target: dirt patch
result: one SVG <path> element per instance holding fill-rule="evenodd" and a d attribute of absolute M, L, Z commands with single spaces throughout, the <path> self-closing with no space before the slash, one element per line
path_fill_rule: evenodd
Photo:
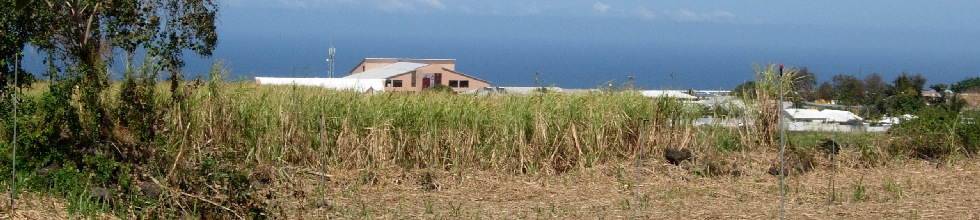
<path fill-rule="evenodd" d="M 636 217 L 640 219 L 773 219 L 779 217 L 780 200 L 779 179 L 766 173 L 770 163 L 778 154 L 773 151 L 730 155 L 716 159 L 724 168 L 724 161 L 732 161 L 740 175 L 700 175 L 696 171 L 673 165 L 661 158 L 649 159 L 637 171 L 635 161 L 608 162 L 599 166 L 557 174 L 520 174 L 478 170 L 419 170 L 396 168 L 369 170 L 328 170 L 322 172 L 300 167 L 270 167 L 265 174 L 255 174 L 256 179 L 266 180 L 265 175 L 272 175 L 262 189 L 264 202 L 272 218 L 299 219 L 357 219 L 370 218 L 393 219 L 517 219 L 535 218 L 556 219 L 619 219 Z M 979 219 L 980 199 L 976 195 L 980 188 L 976 183 L 980 170 L 978 162 L 966 159 L 954 160 L 939 168 L 924 160 L 908 160 L 867 168 L 860 166 L 860 152 L 847 150 L 839 155 L 836 173 L 829 162 L 817 156 L 810 172 L 786 177 L 786 216 L 791 219 Z M 62 201 L 27 193 L 20 196 L 16 219 L 70 219 Z M 10 213 L 4 209 L 1 216 L 10 217 Z M 3 199 L 0 206 L 7 207 Z M 96 218 L 112 218 L 107 215 Z"/>
<path fill-rule="evenodd" d="M 980 109 L 980 92 L 974 92 L 970 93 L 965 93 L 961 94 L 961 96 L 967 103 L 967 104 L 966 108 L 976 110 Z"/>
<path fill-rule="evenodd" d="M 0 219 L 79 219 L 83 217 L 76 213 L 68 213 L 66 206 L 65 201 L 55 198 L 32 192 L 22 192 L 17 196 L 15 210 L 12 214 L 10 208 L 9 191 L 0 192 L 4 197 L 0 202 Z M 112 214 L 105 213 L 90 217 L 97 219 L 120 219 Z"/>
<path fill-rule="evenodd" d="M 631 218 L 634 214 L 643 219 L 703 219 L 708 218 L 733 219 L 778 219 L 780 201 L 778 179 L 766 173 L 769 164 L 757 162 L 743 163 L 739 175 L 722 175 L 706 177 L 659 159 L 645 161 L 639 172 L 639 184 L 635 184 L 637 179 L 634 162 L 626 161 L 560 174 L 538 174 L 524 175 L 474 170 L 462 171 L 427 171 L 383 170 L 373 171 L 376 181 L 366 183 L 362 181 L 364 171 L 331 171 L 334 178 L 320 186 L 315 176 L 295 176 L 293 185 L 305 187 L 307 198 L 278 199 L 275 203 L 287 218 L 308 219 L 337 218 L 468 218 L 504 219 L 527 218 Z M 974 210 L 980 209 L 980 200 L 975 196 L 980 187 L 975 184 L 980 168 L 976 162 L 963 161 L 938 169 L 922 159 L 869 168 L 853 168 L 849 163 L 858 161 L 845 157 L 857 157 L 856 153 L 841 155 L 833 186 L 830 181 L 833 172 L 828 162 L 821 161 L 808 173 L 787 177 L 786 217 L 793 219 L 826 219 L 965 218 L 980 217 Z M 424 187 L 436 181 L 440 187 Z"/>

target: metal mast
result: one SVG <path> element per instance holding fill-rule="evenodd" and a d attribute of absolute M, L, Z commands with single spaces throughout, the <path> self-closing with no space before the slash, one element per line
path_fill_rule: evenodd
<path fill-rule="evenodd" d="M 334 61 L 335 53 L 336 51 L 332 44 L 328 50 L 328 59 L 327 59 L 329 67 L 328 72 L 328 78 L 334 78 L 334 65 L 335 67 Z"/>
<path fill-rule="evenodd" d="M 13 107 L 13 135 L 12 144 L 11 167 L 10 200 L 10 208 L 11 216 L 13 216 L 15 205 L 16 192 L 17 188 L 16 173 L 16 162 L 17 138 L 17 126 L 18 128 L 17 119 L 17 96 L 19 80 L 19 57 L 20 53 L 15 55 L 14 72 L 13 99 L 12 97 Z"/>

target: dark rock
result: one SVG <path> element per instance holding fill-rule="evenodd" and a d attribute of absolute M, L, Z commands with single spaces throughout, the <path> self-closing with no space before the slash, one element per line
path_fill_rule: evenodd
<path fill-rule="evenodd" d="M 703 173 L 713 177 L 718 176 L 724 176 L 726 175 L 737 176 L 741 175 L 741 171 L 739 170 L 737 165 L 735 161 L 727 159 L 723 157 L 707 157 L 699 160 L 699 164 L 702 164 L 705 169 Z"/>
<path fill-rule="evenodd" d="M 40 169 L 37 173 L 40 176 L 45 176 L 51 173 L 60 169 L 61 169 L 61 166 L 57 163 L 53 163 Z"/>
<path fill-rule="evenodd" d="M 92 197 L 103 201 L 111 201 L 111 193 L 108 189 L 100 187 L 96 187 L 91 190 L 91 193 Z"/>
<path fill-rule="evenodd" d="M 929 165 L 934 165 L 937 169 L 941 168 L 942 162 L 942 160 L 935 158 L 927 158 L 926 160 L 931 164 Z"/>
<path fill-rule="evenodd" d="M 774 165 L 771 165 L 767 173 L 771 175 L 778 176 L 780 175 L 779 170 L 780 170 L 778 166 Z"/>
<path fill-rule="evenodd" d="M 784 172 L 786 176 L 795 175 L 803 175 L 813 170 L 815 166 L 814 158 L 810 154 L 802 155 L 794 153 L 790 155 L 786 155 L 784 167 Z M 768 171 L 769 174 L 779 176 L 779 166 L 778 162 L 772 165 L 771 166 Z"/>
<path fill-rule="evenodd" d="M 273 168 L 266 166 L 260 166 L 252 172 L 250 177 L 251 181 L 250 180 L 250 185 L 256 189 L 263 189 L 271 185 L 273 181 L 273 177 L 274 173 Z"/>
<path fill-rule="evenodd" d="M 438 189 L 439 185 L 435 182 L 436 177 L 433 173 L 429 172 L 424 172 L 423 174 L 419 176 L 417 182 L 421 185 L 422 189 L 429 191 Z"/>
<path fill-rule="evenodd" d="M 674 165 L 678 165 L 683 161 L 688 160 L 691 158 L 692 154 L 690 150 L 685 148 L 685 149 L 678 150 L 671 148 L 666 148 L 665 151 L 664 155 L 665 157 L 668 161 L 669 162 Z"/>
<path fill-rule="evenodd" d="M 316 201 L 315 206 L 316 208 L 331 209 L 332 209 L 332 205 L 328 200 L 324 199 L 321 199 Z"/>
<path fill-rule="evenodd" d="M 837 142 L 832 139 L 824 139 L 822 145 L 821 143 L 820 148 L 824 153 L 831 154 L 838 154 L 842 147 Z"/>
<path fill-rule="evenodd" d="M 157 199 L 162 193 L 163 192 L 161 188 L 157 184 L 150 182 L 144 182 L 140 187 L 141 193 L 145 196 L 149 198 Z"/>

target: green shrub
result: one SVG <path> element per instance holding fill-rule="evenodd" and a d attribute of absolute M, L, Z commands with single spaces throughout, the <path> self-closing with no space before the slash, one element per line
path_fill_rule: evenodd
<path fill-rule="evenodd" d="M 965 152 L 972 156 L 979 152 L 980 152 L 980 111 L 972 111 L 970 112 L 964 112 L 959 119 L 959 124 L 956 131 L 959 137 Z"/>
<path fill-rule="evenodd" d="M 973 137 L 976 133 L 970 134 L 962 133 L 969 129 L 973 129 L 972 125 L 963 127 L 960 118 L 956 112 L 933 107 L 929 107 L 919 111 L 918 118 L 906 121 L 893 127 L 889 132 L 889 137 L 891 137 L 891 142 L 888 146 L 888 152 L 894 156 L 904 156 L 925 159 L 945 159 L 958 153 L 968 153 L 976 150 L 970 150 L 963 143 L 965 137 Z"/>

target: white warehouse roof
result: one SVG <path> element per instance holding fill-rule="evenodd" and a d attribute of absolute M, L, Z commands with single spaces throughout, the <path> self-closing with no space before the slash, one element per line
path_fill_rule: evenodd
<path fill-rule="evenodd" d="M 821 111 L 823 114 L 827 115 L 828 122 L 845 122 L 854 120 L 858 120 L 859 121 L 864 119 L 860 117 L 853 113 L 849 111 L 833 110 L 828 109 L 826 110 Z"/>
<path fill-rule="evenodd" d="M 826 115 L 822 114 L 819 110 L 807 109 L 785 109 L 785 113 L 791 118 L 796 119 L 826 119 L 827 117 Z"/>
<path fill-rule="evenodd" d="M 680 91 L 670 90 L 642 90 L 644 91 L 640 91 L 643 96 L 656 98 L 661 97 L 665 97 L 683 99 L 697 99 L 697 97 L 690 95 Z"/>
<path fill-rule="evenodd" d="M 785 114 L 793 119 L 814 119 L 823 120 L 826 122 L 837 122 L 837 123 L 850 121 L 855 120 L 859 121 L 864 119 L 849 111 L 833 110 L 826 109 L 828 110 L 799 109 L 794 109 L 785 109 Z"/>
<path fill-rule="evenodd" d="M 361 92 L 373 91 L 378 92 L 384 92 L 384 87 L 385 79 L 356 79 L 334 78 L 287 78 L 265 77 L 255 77 L 256 84 L 263 85 L 292 85 L 313 86 L 317 86 L 331 89 L 344 90 L 351 90 Z"/>

